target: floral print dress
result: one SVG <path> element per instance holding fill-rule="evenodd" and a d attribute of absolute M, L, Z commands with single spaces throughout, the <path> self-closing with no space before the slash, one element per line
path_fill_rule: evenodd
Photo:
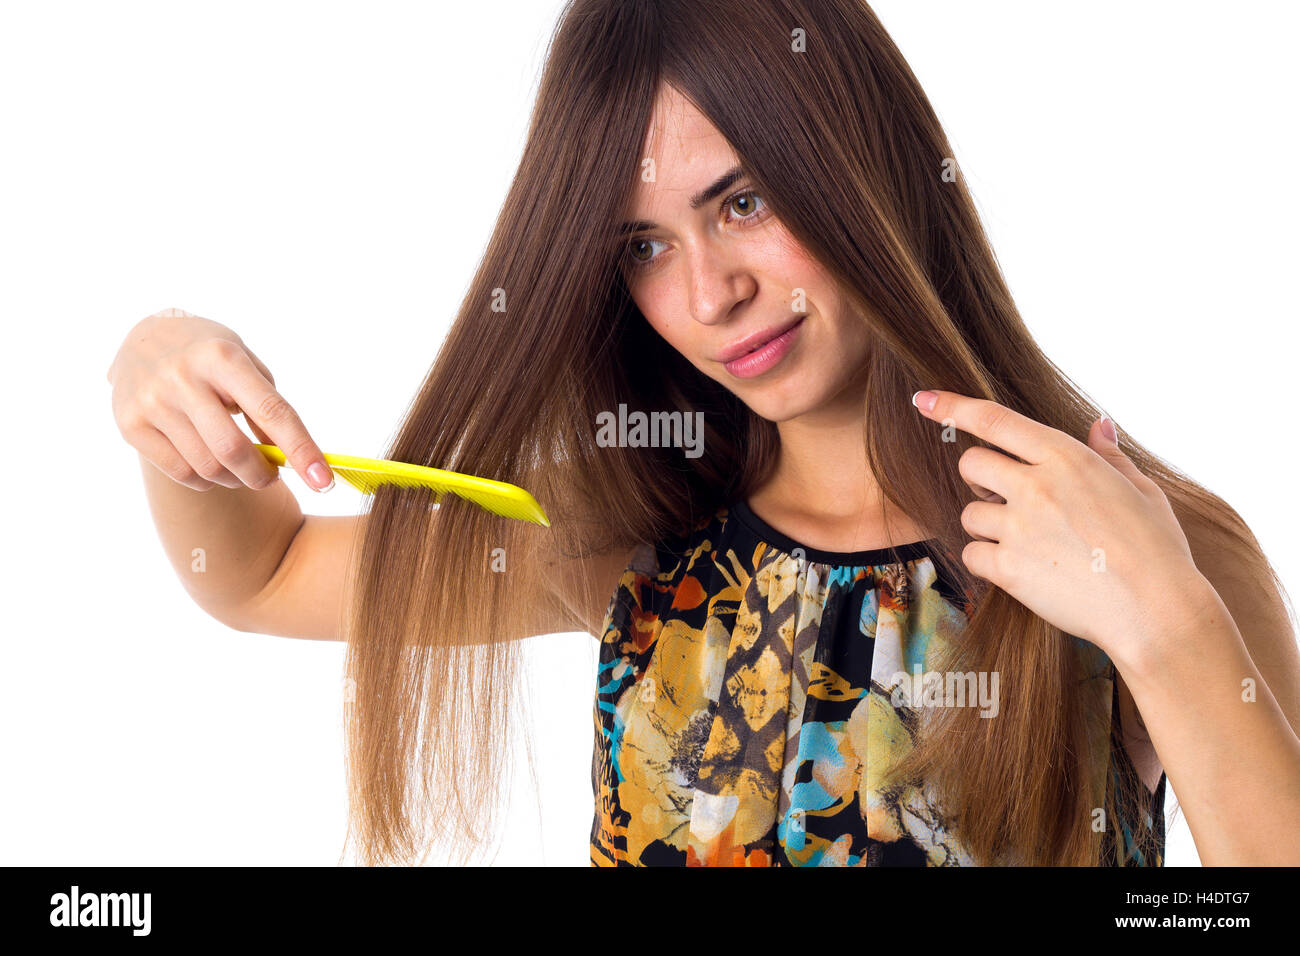
<path fill-rule="evenodd" d="M 885 784 L 883 770 L 910 747 L 924 681 L 944 643 L 956 638 L 974 608 L 941 578 L 932 540 L 851 554 L 806 548 L 767 525 L 741 500 L 719 510 L 691 532 L 640 548 L 623 574 L 603 620 L 598 668 L 592 777 L 595 806 L 590 848 L 592 865 L 863 866 L 974 864 L 930 788 Z M 1165 778 L 1162 773 L 1150 807 L 1132 815 L 1156 835 L 1158 851 L 1150 861 L 1133 847 L 1132 822 L 1122 813 L 1118 826 L 1105 829 L 1103 861 L 1116 864 L 1113 831 L 1122 832 L 1124 865 L 1163 865 Z M 1114 705 L 1114 666 L 1100 650 L 1075 638 L 1099 694 Z M 997 687 L 971 687 L 969 705 L 989 706 Z M 1110 734 L 1097 732 L 1092 746 L 1111 749 Z M 1114 779 L 1123 750 L 1107 761 Z M 1093 794 L 1103 793 L 1108 781 L 1096 780 Z"/>

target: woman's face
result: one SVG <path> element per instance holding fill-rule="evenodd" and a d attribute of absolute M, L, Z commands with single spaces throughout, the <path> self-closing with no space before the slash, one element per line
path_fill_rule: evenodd
<path fill-rule="evenodd" d="M 630 294 L 652 327 L 701 372 L 728 388 L 761 417 L 778 423 L 821 408 L 840 396 L 858 404 L 860 397 L 845 390 L 863 382 L 868 336 L 829 276 L 777 221 L 746 176 L 721 180 L 739 161 L 726 140 L 687 100 L 670 87 L 663 88 L 643 154 L 654 163 L 644 164 L 627 218 L 631 225 L 621 265 Z M 744 349 L 747 337 L 781 332 L 797 322 L 797 328 L 781 341 L 751 353 L 749 359 L 728 365 L 729 350 Z"/>

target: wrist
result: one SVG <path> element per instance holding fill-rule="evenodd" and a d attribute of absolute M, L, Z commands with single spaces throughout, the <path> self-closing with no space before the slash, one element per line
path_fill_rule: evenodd
<path fill-rule="evenodd" d="M 1112 656 L 1117 667 L 1125 674 L 1140 680 L 1150 674 L 1166 673 L 1176 661 L 1184 661 L 1191 650 L 1225 629 L 1234 627 L 1231 616 L 1221 598 L 1208 579 L 1189 563 L 1189 568 L 1163 585 L 1149 605 L 1156 610 L 1139 621 L 1141 631 L 1122 644 Z"/>

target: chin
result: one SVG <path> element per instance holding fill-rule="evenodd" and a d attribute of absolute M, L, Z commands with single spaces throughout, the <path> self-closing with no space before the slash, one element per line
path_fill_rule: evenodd
<path fill-rule="evenodd" d="M 779 423 L 796 418 L 816 408 L 825 399 L 822 395 L 795 388 L 780 389 L 774 388 L 766 395 L 756 386 L 754 394 L 748 397 L 742 396 L 747 406 L 759 417 L 774 423 Z M 793 391 L 793 395 L 781 394 L 785 391 Z"/>

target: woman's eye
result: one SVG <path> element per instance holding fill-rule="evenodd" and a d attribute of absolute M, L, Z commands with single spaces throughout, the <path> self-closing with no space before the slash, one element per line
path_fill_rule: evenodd
<path fill-rule="evenodd" d="M 755 204 L 756 200 L 760 201 L 757 193 L 752 190 L 735 194 L 726 201 L 727 210 L 736 212 L 740 218 L 747 219 L 752 217 L 756 207 Z M 746 208 L 742 208 L 737 204 L 744 203 Z"/>
<path fill-rule="evenodd" d="M 629 242 L 627 250 L 628 257 L 634 267 L 639 268 L 646 266 L 653 261 L 652 245 L 658 240 L 639 238 Z"/>
<path fill-rule="evenodd" d="M 722 210 L 729 214 L 729 220 L 742 220 L 747 223 L 760 221 L 768 217 L 757 213 L 767 206 L 753 189 L 733 194 L 722 202 Z M 656 242 L 662 245 L 662 241 L 646 238 L 636 238 L 628 242 L 626 257 L 633 271 L 648 268 L 654 264 L 656 258 L 653 247 Z"/>

